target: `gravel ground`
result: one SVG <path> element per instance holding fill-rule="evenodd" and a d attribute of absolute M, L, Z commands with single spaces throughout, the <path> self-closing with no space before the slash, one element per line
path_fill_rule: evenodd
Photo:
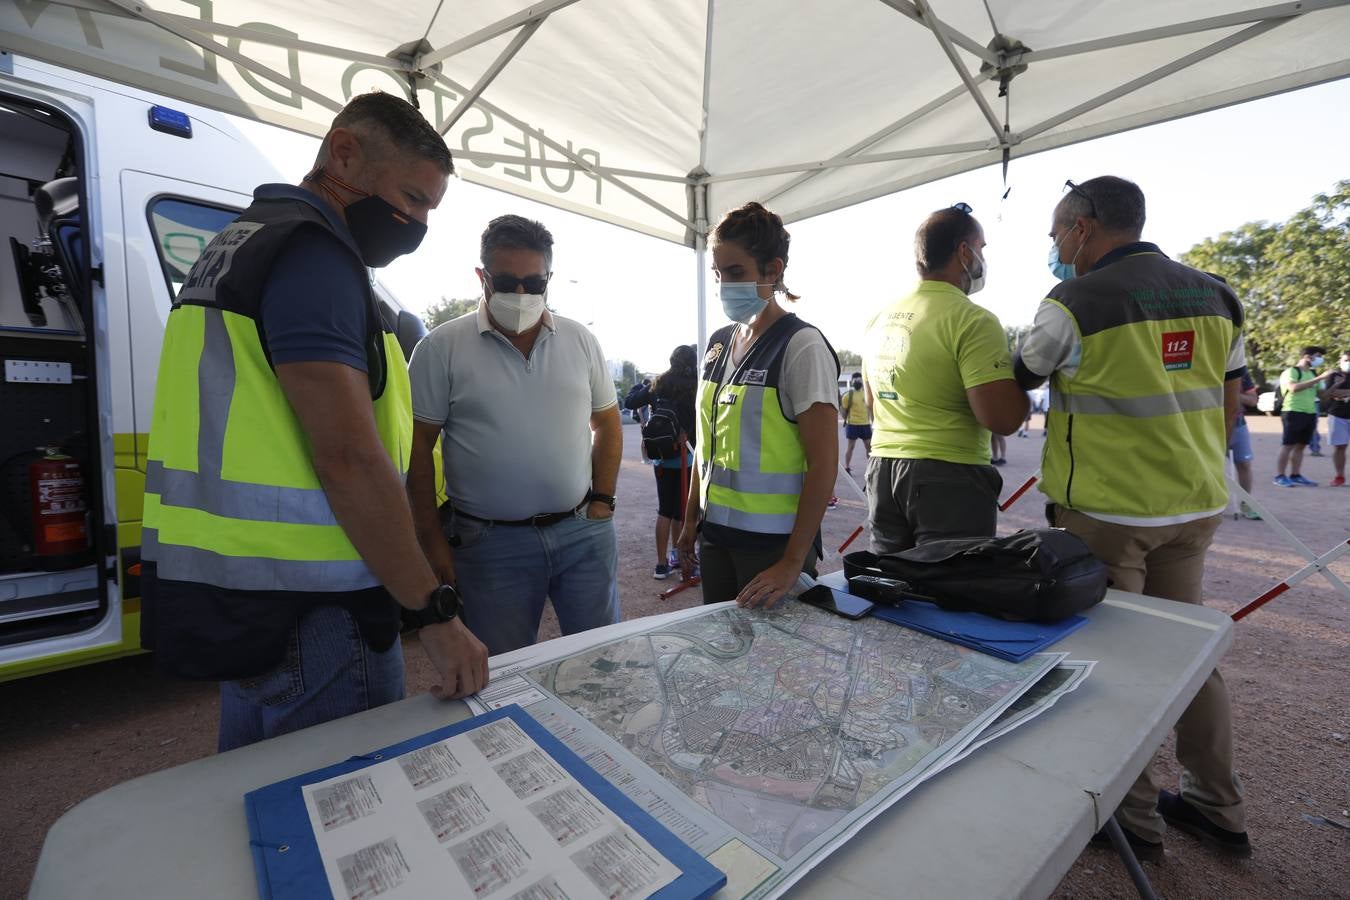
<path fill-rule="evenodd" d="M 1350 897 L 1350 833 L 1321 819 L 1350 826 L 1350 652 L 1350 605 L 1315 576 L 1240 623 L 1223 666 L 1234 702 L 1238 770 L 1247 787 L 1254 857 L 1242 863 L 1218 859 L 1185 835 L 1168 835 L 1166 863 L 1144 866 L 1160 895 L 1172 898 Z M 22 897 L 26 890 L 47 828 L 78 801 L 120 782 L 213 753 L 218 712 L 214 686 L 160 679 L 147 657 L 137 657 L 0 685 L 0 795 L 8 809 L 0 818 L 0 845 L 8 851 L 0 873 L 0 898 Z M 628 425 L 619 517 L 621 588 L 626 618 L 632 618 L 700 603 L 697 588 L 660 601 L 658 591 L 672 583 L 652 580 L 655 491 L 651 472 L 637 460 L 637 427 Z M 1303 561 L 1262 522 L 1225 520 L 1208 558 L 1205 591 L 1211 605 L 1230 612 L 1299 568 Z M 1319 553 L 1350 537 L 1350 489 L 1275 489 L 1269 481 L 1278 444 L 1278 420 L 1251 418 L 1257 457 L 1257 494 L 1298 537 Z M 1107 851 L 1085 850 L 1053 895 L 1057 898 L 1109 898 L 1134 896 L 1117 858 Z M 836 549 L 865 517 L 865 504 L 840 480 L 840 507 L 826 514 L 826 572 L 840 567 Z M 1042 440 L 1037 429 L 1029 439 L 1008 438 L 1005 496 L 1037 468 Z M 1033 491 L 1002 518 L 1005 531 L 1040 524 L 1042 498 Z M 408 645 L 409 693 L 426 690 L 431 675 L 419 647 Z M 1331 478 L 1330 458 L 1308 460 L 1303 472 L 1324 484 Z M 1177 777 L 1169 740 L 1161 752 L 1163 777 Z M 557 622 L 547 613 L 540 638 L 556 636 Z M 1350 557 L 1331 568 L 1350 581 Z"/>

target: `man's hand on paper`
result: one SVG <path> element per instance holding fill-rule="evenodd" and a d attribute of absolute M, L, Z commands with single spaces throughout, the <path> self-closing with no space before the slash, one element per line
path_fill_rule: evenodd
<path fill-rule="evenodd" d="M 441 699 L 461 699 L 477 692 L 488 683 L 488 652 L 486 646 L 472 634 L 459 618 L 449 622 L 422 627 L 419 633 L 422 644 L 442 683 L 431 686 L 431 693 Z"/>

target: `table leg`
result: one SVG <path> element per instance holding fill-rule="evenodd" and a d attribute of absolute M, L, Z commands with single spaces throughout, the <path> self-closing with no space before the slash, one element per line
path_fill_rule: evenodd
<path fill-rule="evenodd" d="M 1138 893 L 1143 900 L 1159 900 L 1140 864 L 1114 816 L 1108 816 L 1105 828 L 1108 835 Z"/>

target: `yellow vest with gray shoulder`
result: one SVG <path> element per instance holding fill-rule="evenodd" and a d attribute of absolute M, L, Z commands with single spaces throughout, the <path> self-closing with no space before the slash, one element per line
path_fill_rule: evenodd
<path fill-rule="evenodd" d="M 710 337 L 700 381 L 697 444 L 700 467 L 700 496 L 705 530 L 726 529 L 763 535 L 789 535 L 794 527 L 807 461 L 797 422 L 782 407 L 779 390 L 784 354 L 792 336 L 810 326 L 791 313 L 778 320 L 755 342 L 738 366 L 731 363 L 731 344 L 735 326 L 724 327 Z"/>
<path fill-rule="evenodd" d="M 1228 362 L 1241 337 L 1243 313 L 1235 294 L 1225 283 L 1167 258 L 1153 246 L 1140 243 L 1104 267 L 1054 287 L 1047 302 L 1059 305 L 1071 318 L 1080 338 L 1081 355 L 1071 378 L 1060 369 L 1052 375 L 1048 435 L 1043 456 L 1043 490 L 1055 503 L 1081 511 L 1141 520 L 1180 521 L 1223 508 L 1227 500 L 1224 466 L 1227 438 L 1223 396 Z"/>
<path fill-rule="evenodd" d="M 164 659 L 163 667 L 189 677 L 230 679 L 249 676 L 283 645 L 290 622 L 312 601 L 343 604 L 378 623 L 379 643 L 397 636 L 398 611 L 339 524 L 314 467 L 309 442 L 273 370 L 260 328 L 262 286 L 281 247 L 297 229 L 316 227 L 331 232 L 356 255 L 350 236 L 333 231 L 319 211 L 299 201 L 258 201 L 215 237 L 188 276 L 167 319 L 148 448 L 143 540 L 146 609 L 142 624 L 143 642 Z M 412 425 L 409 378 L 402 349 L 385 324 L 367 284 L 367 363 L 374 417 L 383 445 L 400 476 L 408 471 Z"/>

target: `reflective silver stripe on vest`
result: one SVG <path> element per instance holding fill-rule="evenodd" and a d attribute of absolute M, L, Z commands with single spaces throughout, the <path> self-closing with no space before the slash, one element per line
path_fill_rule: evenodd
<path fill-rule="evenodd" d="M 1072 394 L 1062 391 L 1051 391 L 1051 401 L 1056 411 L 1075 414 L 1098 415 L 1118 415 L 1136 418 L 1146 418 L 1222 408 L 1224 392 L 1222 385 L 1186 391 L 1139 397 L 1117 398 L 1085 394 Z"/>
<path fill-rule="evenodd" d="M 744 493 L 765 494 L 786 494 L 799 495 L 804 482 L 804 475 L 800 473 L 773 473 L 734 471 L 712 464 L 709 479 L 710 484 Z"/>
<path fill-rule="evenodd" d="M 759 533 L 788 535 L 792 532 L 796 519 L 796 514 L 772 514 L 747 512 L 711 502 L 703 517 L 705 522 Z"/>
<path fill-rule="evenodd" d="M 345 592 L 378 587 L 380 583 L 362 560 L 320 561 L 279 560 L 255 557 L 233 557 L 194 547 L 159 542 L 157 529 L 144 528 L 142 532 L 142 557 L 156 563 L 158 579 L 194 582 L 231 590 L 309 592 Z"/>
<path fill-rule="evenodd" d="M 742 470 L 758 470 L 761 465 L 761 441 L 763 405 L 765 391 L 762 387 L 746 386 L 739 399 L 742 406 L 739 421 L 739 464 Z"/>
<path fill-rule="evenodd" d="M 204 325 L 203 348 L 199 362 L 198 379 L 199 401 L 198 446 L 198 470 L 201 474 L 219 478 L 223 464 L 226 428 L 231 404 L 236 385 L 236 373 L 232 346 L 221 310 L 207 307 L 204 311 Z"/>
<path fill-rule="evenodd" d="M 226 480 L 218 476 L 167 468 L 159 460 L 150 460 L 147 465 L 145 492 L 159 495 L 162 505 L 199 510 L 224 518 L 306 525 L 330 526 L 339 525 L 323 490 L 273 486 Z"/>

